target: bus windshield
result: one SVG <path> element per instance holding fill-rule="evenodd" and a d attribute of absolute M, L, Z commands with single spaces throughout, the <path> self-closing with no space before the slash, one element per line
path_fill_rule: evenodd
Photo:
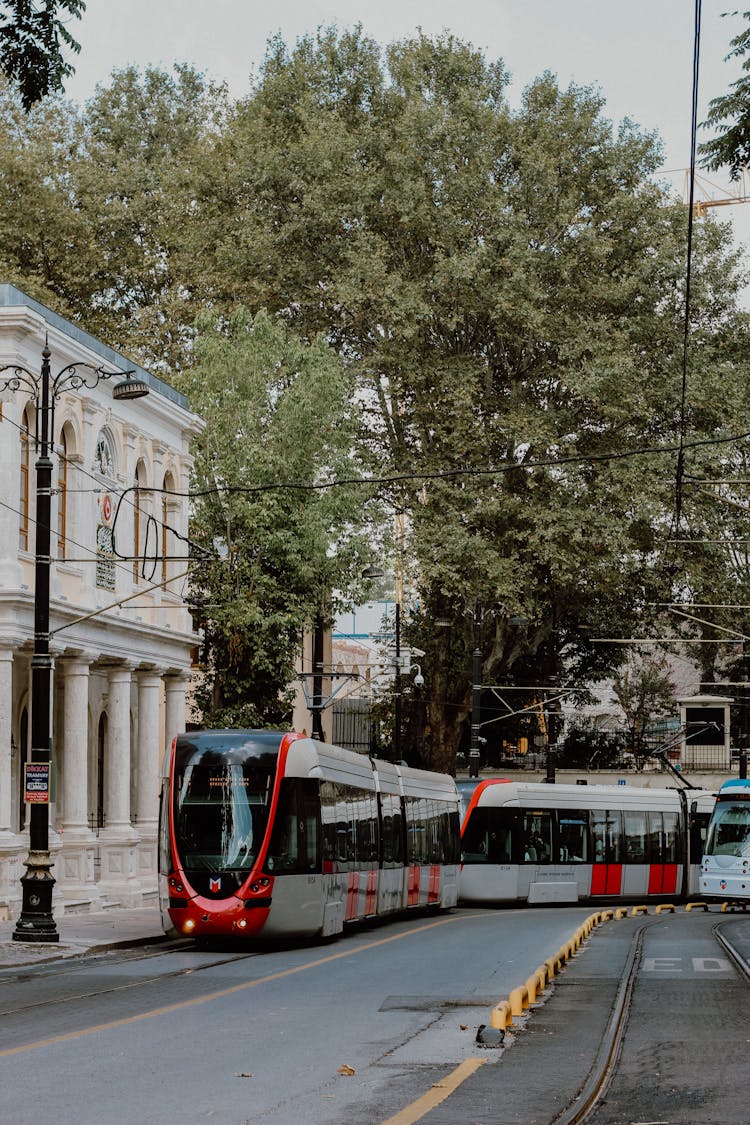
<path fill-rule="evenodd" d="M 750 857 L 750 802 L 737 803 L 720 801 L 716 806 L 711 822 L 705 850 L 705 855 L 728 855 L 738 857 Z"/>
<path fill-rule="evenodd" d="M 266 830 L 280 738 L 277 734 L 271 745 L 266 738 L 236 737 L 235 732 L 225 732 L 225 739 L 218 742 L 213 732 L 210 739 L 186 736 L 178 740 L 175 755 L 173 794 L 175 838 L 182 865 L 197 890 L 212 876 L 219 874 L 234 875 L 232 879 L 224 881 L 223 891 L 227 892 L 239 886 L 255 863 Z M 213 889 L 219 890 L 219 881 L 213 878 Z"/>

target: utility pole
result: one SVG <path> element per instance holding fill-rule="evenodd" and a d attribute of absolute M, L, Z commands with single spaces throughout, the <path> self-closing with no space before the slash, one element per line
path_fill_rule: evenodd
<path fill-rule="evenodd" d="M 471 733 L 469 755 L 469 777 L 478 778 L 481 755 L 480 744 L 480 715 L 482 664 L 481 633 L 482 613 L 482 603 L 478 598 L 475 603 L 473 631 L 474 639 L 474 646 L 472 664 L 472 702 Z"/>

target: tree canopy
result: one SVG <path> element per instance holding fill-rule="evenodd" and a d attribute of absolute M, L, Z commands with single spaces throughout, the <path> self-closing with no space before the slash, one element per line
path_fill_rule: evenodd
<path fill-rule="evenodd" d="M 379 500 L 401 523 L 396 568 L 405 578 L 404 634 L 425 652 L 422 704 L 409 728 L 409 744 L 425 764 L 452 769 L 470 706 L 471 608 L 482 602 L 483 683 L 536 683 L 564 672 L 579 682 L 615 668 L 623 653 L 595 643 L 596 636 L 632 630 L 651 604 L 732 580 L 726 555 L 708 545 L 678 549 L 674 539 L 712 539 L 727 515 L 684 478 L 680 528 L 674 526 L 678 438 L 690 478 L 708 479 L 745 448 L 728 440 L 746 427 L 747 321 L 736 300 L 744 277 L 726 227 L 712 221 L 695 228 L 686 395 L 682 397 L 687 214 L 653 179 L 661 159 L 658 139 L 626 121 L 613 127 L 599 92 L 539 76 L 512 109 L 505 66 L 451 36 L 417 36 L 382 49 L 362 33 L 323 29 L 290 47 L 275 39 L 251 94 L 236 103 L 189 68 L 120 72 L 82 110 L 57 101 L 13 120 L 9 173 L 0 172 L 0 243 L 5 275 L 178 382 L 208 420 L 195 483 L 225 490 L 197 502 L 197 535 L 222 535 L 239 549 L 200 591 L 214 608 L 206 633 L 224 679 L 206 711 L 212 717 L 237 715 L 243 684 L 251 683 L 253 714 L 274 718 L 297 631 L 329 589 L 350 590 L 363 553 L 361 530 Z M 381 483 L 365 494 L 330 486 L 315 498 L 270 485 L 292 480 L 304 483 L 368 474 Z M 254 482 L 268 491 L 229 494 Z"/>
<path fill-rule="evenodd" d="M 74 68 L 63 54 L 65 48 L 77 53 L 81 47 L 70 33 L 62 16 L 67 15 L 80 19 L 86 6 L 85 0 L 4 0 L 0 5 L 0 68 L 7 79 L 15 83 L 19 91 L 23 108 L 27 111 L 47 94 L 62 91 L 64 79 L 74 73 Z"/>

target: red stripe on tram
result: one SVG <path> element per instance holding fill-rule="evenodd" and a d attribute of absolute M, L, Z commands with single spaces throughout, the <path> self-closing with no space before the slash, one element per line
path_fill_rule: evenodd
<path fill-rule="evenodd" d="M 351 920 L 357 917 L 358 911 L 359 885 L 359 873 L 355 872 L 350 872 L 348 878 L 347 901 L 345 919 Z"/>
<path fill-rule="evenodd" d="M 434 903 L 439 901 L 440 894 L 439 890 L 440 880 L 440 869 L 439 865 L 432 865 L 430 871 L 428 897 L 428 903 Z"/>

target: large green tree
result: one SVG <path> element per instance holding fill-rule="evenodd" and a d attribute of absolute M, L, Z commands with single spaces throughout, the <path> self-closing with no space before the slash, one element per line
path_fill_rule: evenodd
<path fill-rule="evenodd" d="M 328 621 L 337 608 L 334 591 L 355 589 L 370 546 L 361 533 L 372 498 L 359 485 L 350 490 L 325 487 L 334 476 L 359 476 L 353 457 L 356 446 L 357 412 L 351 401 L 352 379 L 338 357 L 320 337 L 305 345 L 279 319 L 238 309 L 227 321 L 203 315 L 196 344 L 196 362 L 184 379 L 193 405 L 207 424 L 197 444 L 192 540 L 206 551 L 209 562 L 199 560 L 192 590 L 204 631 L 203 657 L 206 673 L 198 692 L 204 722 L 210 725 L 270 725 L 290 722 L 291 698 L 287 687 L 293 682 L 304 629 L 312 626 L 319 614 Z M 217 540 L 226 544 L 226 556 L 210 561 Z"/>
<path fill-rule="evenodd" d="M 560 88 L 549 74 L 530 85 L 517 112 L 507 106 L 505 69 L 453 38 L 415 38 L 381 51 L 361 34 L 324 31 L 289 49 L 274 42 L 257 89 L 238 110 L 218 150 L 224 187 L 204 203 L 215 276 L 240 281 L 304 332 L 323 330 L 358 372 L 371 413 L 370 448 L 385 472 L 401 477 L 389 492 L 395 509 L 406 514 L 419 605 L 415 641 L 430 654 L 424 761 L 451 769 L 469 708 L 468 658 L 471 622 L 463 613 L 480 597 L 483 607 L 484 682 L 495 682 L 512 671 L 559 670 L 562 645 L 578 667 L 604 672 L 620 655 L 582 641 L 579 625 L 630 627 L 635 610 L 671 588 L 672 578 L 652 564 L 675 501 L 675 457 L 658 451 L 681 431 L 706 433 L 697 402 L 681 402 L 686 216 L 650 179 L 661 161 L 658 143 L 628 123 L 613 130 L 598 92 Z M 739 278 L 726 231 L 713 224 L 695 234 L 692 332 L 701 345 L 691 368 L 702 401 L 724 381 L 744 379 L 745 363 L 725 345 L 742 331 L 735 304 Z M 717 400 L 704 423 L 717 436 L 732 420 Z M 453 631 L 433 627 L 438 617 L 454 620 Z"/>
<path fill-rule="evenodd" d="M 210 350 L 245 341 L 228 319 L 238 305 L 291 326 L 301 347 L 324 338 L 343 364 L 363 421 L 357 466 L 391 481 L 380 492 L 406 529 L 396 567 L 416 596 L 404 622 L 406 636 L 426 652 L 424 708 L 413 728 L 423 762 L 451 769 L 469 709 L 473 606 L 481 601 L 485 684 L 507 677 L 535 684 L 567 667 L 573 676 L 601 675 L 616 664 L 621 653 L 585 638 L 631 630 L 635 611 L 708 586 L 727 572 L 726 557 L 705 548 L 665 555 L 665 539 L 714 538 L 723 513 L 688 485 L 688 476 L 716 477 L 726 445 L 693 447 L 694 438 L 720 441 L 745 425 L 746 327 L 737 310 L 738 268 L 725 228 L 710 222 L 695 230 L 688 362 L 682 395 L 687 214 L 652 181 L 661 160 L 657 140 L 628 123 L 614 129 L 597 91 L 560 87 L 550 74 L 531 82 L 517 110 L 509 107 L 505 67 L 451 37 L 409 39 L 383 50 L 361 33 L 329 30 L 302 39 L 293 50 L 275 39 L 253 92 L 237 105 L 186 67 L 174 74 L 122 72 L 81 111 L 58 104 L 15 124 L 20 144 L 7 146 L 31 191 L 0 175 L 0 213 L 5 273 L 51 303 L 143 361 L 176 373 L 208 417 L 222 419 L 222 407 L 204 399 L 206 352 L 194 352 L 194 315 L 205 307 L 215 319 L 201 346 Z M 254 583 L 229 580 L 225 645 L 241 600 L 232 591 L 257 587 L 259 573 L 287 575 L 273 554 L 294 520 L 292 489 L 251 517 L 229 512 L 242 548 L 224 574 L 258 551 Z M 264 475 L 262 458 L 235 466 L 234 423 L 252 409 L 252 398 L 234 407 L 212 471 L 224 482 Z M 307 556 L 319 570 L 318 592 L 339 582 L 318 549 Z M 673 445 L 680 434 L 687 443 L 677 472 Z M 331 451 L 320 446 L 312 462 L 320 466 Z M 352 467 L 332 458 L 330 472 Z M 234 664 L 238 686 L 247 666 Z"/>

